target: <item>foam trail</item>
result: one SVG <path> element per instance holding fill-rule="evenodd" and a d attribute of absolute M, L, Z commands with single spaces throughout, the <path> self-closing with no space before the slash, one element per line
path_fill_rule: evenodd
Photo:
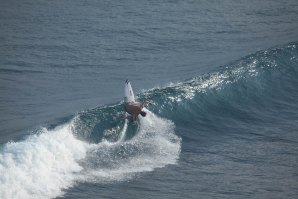
<path fill-rule="evenodd" d="M 77 162 L 79 160 L 84 158 L 88 147 L 87 144 L 76 139 L 71 132 L 70 124 L 66 124 L 66 125 L 58 127 L 52 130 L 41 129 L 39 133 L 34 135 L 30 135 L 25 141 L 6 143 L 0 153 L 0 198 L 4 199 L 23 198 L 21 199 L 32 198 L 52 198 L 63 194 L 62 190 L 73 185 L 75 178 L 75 174 L 79 172 L 83 169 Z"/>
<path fill-rule="evenodd" d="M 122 131 L 120 132 L 120 136 L 118 141 L 116 142 L 120 142 L 124 141 L 125 137 L 125 134 L 127 130 L 128 122 L 126 118 L 125 121 Z"/>
<path fill-rule="evenodd" d="M 174 125 L 171 121 L 157 117 L 150 111 L 147 110 L 147 117 L 139 117 L 140 121 L 140 127 L 136 135 L 132 139 L 121 142 L 112 143 L 105 141 L 101 142 L 90 150 L 86 159 L 84 167 L 86 169 L 79 179 L 82 181 L 90 181 L 98 183 L 104 183 L 114 181 L 120 181 L 130 179 L 140 172 L 146 172 L 154 170 L 156 168 L 161 168 L 169 164 L 175 164 L 178 160 L 181 148 L 181 138 L 175 135 L 174 130 Z"/>

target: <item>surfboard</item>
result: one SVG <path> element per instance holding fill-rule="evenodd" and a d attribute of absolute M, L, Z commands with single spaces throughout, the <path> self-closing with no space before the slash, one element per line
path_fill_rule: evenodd
<path fill-rule="evenodd" d="M 135 99 L 133 91 L 130 83 L 129 80 L 127 80 L 125 81 L 124 90 L 124 102 L 126 103 L 130 102 L 134 103 L 135 101 Z M 130 114 L 125 111 L 125 118 L 127 118 L 127 116 Z M 135 121 L 131 123 L 134 125 L 138 123 Z M 126 126 L 127 125 L 128 119 L 126 119 L 125 122 Z"/>
<path fill-rule="evenodd" d="M 124 102 L 135 102 L 135 99 L 133 91 L 129 80 L 127 80 L 125 81 L 124 90 Z"/>

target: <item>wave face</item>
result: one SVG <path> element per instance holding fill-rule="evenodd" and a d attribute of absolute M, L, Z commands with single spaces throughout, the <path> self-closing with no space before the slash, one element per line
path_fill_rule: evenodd
<path fill-rule="evenodd" d="M 123 109 L 123 103 L 87 110 L 79 113 L 68 122 L 54 128 L 42 128 L 18 142 L 11 142 L 1 146 L 0 159 L 0 198 L 50 198 L 63 195 L 65 189 L 73 186 L 79 182 L 110 183 L 130 179 L 141 173 L 164 167 L 170 164 L 176 164 L 183 151 L 181 153 L 181 142 L 185 143 L 184 149 L 190 149 L 193 142 L 196 146 L 199 141 L 211 139 L 216 135 L 229 134 L 249 140 L 252 134 L 256 134 L 262 139 L 272 139 L 283 138 L 284 142 L 296 140 L 295 134 L 290 133 L 297 130 L 298 106 L 298 50 L 296 42 L 286 46 L 256 53 L 246 57 L 228 66 L 220 68 L 219 72 L 203 75 L 181 83 L 173 84 L 163 88 L 156 88 L 143 92 L 138 96 L 138 100 L 150 99 L 155 102 L 157 106 L 150 106 L 146 117 L 138 120 L 137 124 L 131 124 L 122 119 Z M 265 133 L 271 130 L 275 133 L 274 137 Z"/>
<path fill-rule="evenodd" d="M 163 117 L 170 118 L 176 125 L 189 126 L 193 129 L 196 127 L 201 131 L 213 132 L 220 132 L 223 127 L 233 126 L 236 129 L 246 125 L 250 128 L 252 123 L 255 126 L 278 122 L 290 123 L 297 120 L 298 112 L 298 52 L 297 43 L 292 43 L 286 46 L 256 53 L 248 56 L 228 66 L 223 67 L 217 72 L 194 78 L 188 81 L 172 85 L 165 88 L 159 88 L 153 89 L 141 95 L 141 100 L 148 98 L 156 102 L 158 106 L 152 107 L 152 111 L 157 113 Z M 188 135 L 196 140 L 197 136 L 192 133 Z"/>

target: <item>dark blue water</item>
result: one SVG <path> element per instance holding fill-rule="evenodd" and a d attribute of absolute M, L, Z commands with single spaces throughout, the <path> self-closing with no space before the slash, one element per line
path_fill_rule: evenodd
<path fill-rule="evenodd" d="M 0 198 L 296 198 L 298 194 L 298 48 L 298 3 L 294 1 L 143 1 L 39 1 L 0 1 L 0 183 Z M 140 102 L 148 98 L 157 104 L 149 107 L 147 117 L 139 119 L 135 125 L 122 119 L 123 109 L 123 84 L 129 78 Z"/>

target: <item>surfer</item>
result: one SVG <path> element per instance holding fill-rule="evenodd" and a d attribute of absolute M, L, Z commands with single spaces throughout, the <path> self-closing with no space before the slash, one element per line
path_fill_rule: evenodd
<path fill-rule="evenodd" d="M 146 100 L 142 103 L 142 104 L 138 102 L 126 102 L 125 105 L 125 111 L 131 115 L 126 116 L 126 118 L 130 120 L 132 122 L 136 121 L 138 115 L 141 114 L 141 116 L 145 117 L 147 113 L 144 111 L 141 110 L 143 109 L 145 105 L 150 104 L 148 105 L 153 105 L 154 103 L 150 101 Z"/>
<path fill-rule="evenodd" d="M 141 103 L 135 101 L 135 100 L 132 88 L 130 83 L 129 80 L 127 80 L 125 81 L 124 92 L 124 100 L 125 110 L 129 115 L 124 118 L 128 119 L 132 122 L 136 121 L 139 114 L 140 114 L 144 117 L 146 116 L 146 112 L 141 110 L 143 109 L 145 105 L 150 104 L 148 105 L 153 105 L 154 103 L 150 101 L 146 100 L 141 104 Z"/>

